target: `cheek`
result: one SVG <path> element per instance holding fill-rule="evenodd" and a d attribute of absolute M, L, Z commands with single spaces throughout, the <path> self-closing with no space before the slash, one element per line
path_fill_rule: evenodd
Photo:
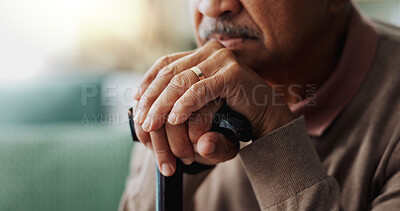
<path fill-rule="evenodd" d="M 278 57 L 278 58 L 289 57 L 297 52 L 301 45 L 305 43 L 320 25 L 321 19 L 325 10 L 324 10 L 322 2 L 318 4 L 316 0 L 307 0 L 301 1 L 283 0 L 279 1 L 271 0 L 266 0 L 263 4 L 256 7 L 248 7 L 249 14 L 254 14 L 252 17 L 262 31 L 264 44 L 268 51 Z M 319 0 L 317 1 L 324 2 Z"/>
<path fill-rule="evenodd" d="M 280 44 L 279 45 L 280 39 L 283 39 L 284 31 L 284 27 L 287 27 L 285 16 L 286 11 L 283 11 L 283 6 L 280 2 L 285 0 L 278 1 L 270 0 L 263 1 L 263 3 L 257 4 L 249 0 L 245 2 L 243 0 L 243 5 L 247 12 L 247 13 L 262 32 L 262 40 L 267 51 L 271 54 L 275 54 L 279 48 Z"/>

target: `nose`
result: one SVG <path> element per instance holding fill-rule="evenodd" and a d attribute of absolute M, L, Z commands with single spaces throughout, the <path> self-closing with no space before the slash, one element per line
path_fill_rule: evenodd
<path fill-rule="evenodd" d="M 200 0 L 199 4 L 198 5 L 198 11 L 204 15 L 210 17 L 215 18 L 226 15 L 232 15 L 240 12 L 242 6 L 239 0 Z"/>

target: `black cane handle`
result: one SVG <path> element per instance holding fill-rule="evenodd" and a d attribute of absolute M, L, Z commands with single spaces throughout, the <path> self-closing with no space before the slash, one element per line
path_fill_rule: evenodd
<path fill-rule="evenodd" d="M 250 141 L 253 137 L 252 128 L 250 123 L 244 116 L 228 107 L 225 103 L 216 113 L 215 112 L 211 131 L 220 132 L 227 138 L 231 141 L 239 145 L 239 141 L 246 142 Z"/>
<path fill-rule="evenodd" d="M 211 131 L 221 132 L 222 134 L 234 143 L 239 144 L 239 141 L 247 142 L 253 139 L 252 128 L 250 122 L 243 116 L 230 108 L 225 104 L 214 114 L 213 124 L 212 124 Z M 134 141 L 139 141 L 136 135 L 133 118 L 133 112 L 131 107 L 129 110 L 129 120 L 132 137 Z"/>
<path fill-rule="evenodd" d="M 134 126 L 134 122 L 133 117 L 134 119 L 133 112 L 133 108 L 130 108 L 128 113 L 129 121 L 130 128 L 133 141 L 138 142 L 139 142 L 139 138 L 138 140 L 136 133 Z"/>

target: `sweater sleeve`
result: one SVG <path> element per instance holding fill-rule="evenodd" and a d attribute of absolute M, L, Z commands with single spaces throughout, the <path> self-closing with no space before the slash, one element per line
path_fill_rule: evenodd
<path fill-rule="evenodd" d="M 400 140 L 398 140 L 386 164 L 385 171 L 382 182 L 381 181 L 382 186 L 373 200 L 371 204 L 370 209 L 374 211 L 384 211 L 399 210 L 400 206 Z"/>
<path fill-rule="evenodd" d="M 273 131 L 240 150 L 239 154 L 251 183 L 261 210 L 313 210 L 318 208 L 318 210 L 340 210 L 340 194 L 339 187 L 335 179 L 327 175 L 324 170 L 314 147 L 311 145 L 303 117 L 300 117 Z"/>

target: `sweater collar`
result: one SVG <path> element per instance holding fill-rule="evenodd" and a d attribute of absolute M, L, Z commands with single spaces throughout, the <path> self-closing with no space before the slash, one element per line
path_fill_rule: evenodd
<path fill-rule="evenodd" d="M 356 94 L 364 79 L 370 67 L 374 57 L 377 45 L 378 35 L 377 31 L 367 19 L 359 12 L 357 8 L 353 5 L 350 13 L 345 44 L 342 55 L 339 60 L 338 65 L 332 73 L 328 80 L 320 87 L 312 93 L 308 93 L 307 98 L 297 103 L 290 106 L 291 111 L 299 116 L 304 114 L 308 132 L 311 136 L 321 136 L 338 115 Z M 313 92 L 312 87 L 309 91 Z"/>

